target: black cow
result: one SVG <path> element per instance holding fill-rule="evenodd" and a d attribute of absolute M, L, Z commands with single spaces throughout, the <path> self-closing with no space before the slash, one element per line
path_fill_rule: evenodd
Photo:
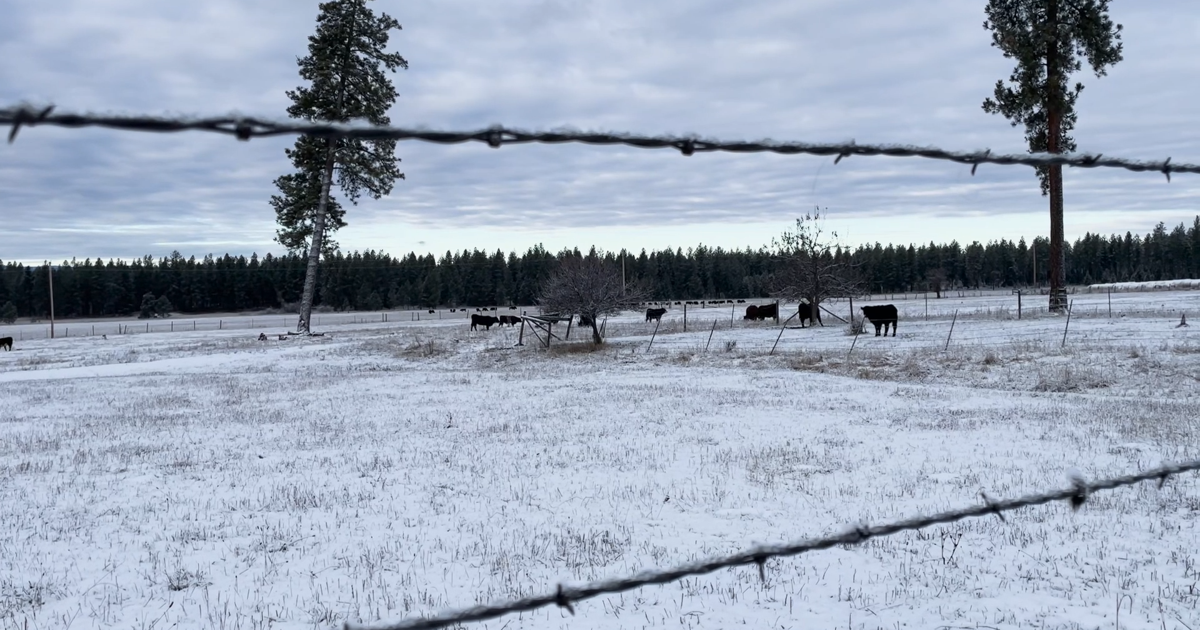
<path fill-rule="evenodd" d="M 667 309 L 663 308 L 655 308 L 653 309 L 647 309 L 646 313 L 646 317 L 645 321 L 648 322 L 653 320 L 656 321 L 660 321 L 662 316 L 666 313 Z"/>
<path fill-rule="evenodd" d="M 737 300 L 737 303 L 745 303 L 745 301 L 744 299 L 741 299 Z"/>
<path fill-rule="evenodd" d="M 747 307 L 744 319 L 749 320 L 760 320 L 778 317 L 778 304 L 767 304 L 765 305 L 751 305 Z"/>
<path fill-rule="evenodd" d="M 823 323 L 820 316 L 819 308 L 814 308 L 811 304 L 802 302 L 798 306 L 798 311 L 797 318 L 800 322 L 802 328 L 804 326 L 805 319 L 814 325 L 818 322 Z"/>
<path fill-rule="evenodd" d="M 515 326 L 516 324 L 520 323 L 521 319 L 519 316 L 501 315 L 498 318 L 500 324 L 503 325 Z"/>
<path fill-rule="evenodd" d="M 593 325 L 594 321 L 589 317 L 581 314 L 579 318 L 578 326 L 589 326 Z"/>
<path fill-rule="evenodd" d="M 515 306 L 511 306 L 510 305 L 509 310 L 517 310 L 517 307 Z"/>
<path fill-rule="evenodd" d="M 485 330 L 490 330 L 490 327 L 499 323 L 497 318 L 485 315 L 471 314 L 471 330 L 477 330 L 477 326 L 481 325 L 484 326 Z"/>
<path fill-rule="evenodd" d="M 874 324 L 876 336 L 880 336 L 881 326 L 883 330 L 883 336 L 887 336 L 887 327 L 891 325 L 892 335 L 895 338 L 898 319 L 898 312 L 895 306 L 891 304 L 876 306 L 867 306 L 861 307 L 864 318 L 869 320 Z"/>
<path fill-rule="evenodd" d="M 0 339 L 0 347 L 4 347 L 6 351 L 11 351 L 13 344 L 13 337 L 4 337 Z"/>
<path fill-rule="evenodd" d="M 429 309 L 428 313 L 431 314 L 435 314 L 436 312 L 436 310 L 434 309 Z"/>

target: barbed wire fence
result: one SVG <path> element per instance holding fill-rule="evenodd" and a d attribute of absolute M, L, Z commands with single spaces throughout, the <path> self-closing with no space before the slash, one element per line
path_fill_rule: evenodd
<path fill-rule="evenodd" d="M 844 143 L 830 143 L 721 141 L 698 137 L 656 136 L 575 131 L 529 132 L 497 125 L 476 131 L 447 131 L 354 124 L 289 122 L 272 121 L 259 118 L 231 116 L 188 119 L 144 116 L 108 116 L 54 113 L 54 106 L 38 108 L 24 105 L 0 110 L 0 125 L 10 125 L 9 143 L 13 143 L 21 127 L 53 126 L 69 128 L 95 127 L 118 130 L 169 133 L 185 131 L 204 131 L 234 136 L 240 140 L 300 134 L 323 138 L 378 140 L 415 140 L 443 144 L 482 142 L 494 148 L 510 145 L 537 143 L 550 144 L 579 143 L 594 145 L 622 145 L 644 149 L 674 148 L 686 156 L 709 152 L 799 154 L 835 157 L 835 164 L 850 156 L 920 157 L 972 165 L 972 175 L 980 164 L 1043 166 L 1059 165 L 1086 168 L 1121 168 L 1136 172 L 1158 172 L 1164 174 L 1169 182 L 1172 173 L 1200 174 L 1200 164 L 1172 164 L 1170 157 L 1160 161 L 1142 161 L 1088 154 L 1074 155 L 1050 154 L 996 154 L 989 150 L 962 152 L 930 147 Z"/>
<path fill-rule="evenodd" d="M 52 126 L 68 128 L 94 127 L 130 131 L 157 132 L 205 131 L 233 136 L 245 142 L 251 138 L 301 134 L 325 138 L 415 140 L 443 144 L 482 142 L 493 148 L 528 143 L 558 144 L 621 145 L 645 149 L 674 148 L 686 156 L 707 152 L 799 154 L 835 157 L 835 164 L 850 156 L 918 157 L 969 164 L 973 176 L 980 164 L 1040 166 L 1059 165 L 1084 168 L 1120 168 L 1136 172 L 1160 172 L 1170 183 L 1171 173 L 1200 174 L 1200 164 L 1172 164 L 1170 156 L 1163 161 L 1142 161 L 1096 155 L 996 154 L 989 150 L 960 152 L 931 147 L 846 143 L 756 142 L 711 140 L 698 137 L 654 136 L 565 130 L 550 132 L 530 132 L 496 126 L 474 131 L 443 131 L 348 124 L 280 122 L 251 117 L 233 116 L 188 119 L 144 116 L 108 116 L 54 113 L 54 107 L 20 106 L 0 109 L 0 125 L 12 126 L 7 140 L 12 143 L 22 127 Z M 555 606 L 574 614 L 573 604 L 602 595 L 614 594 L 651 585 L 662 585 L 728 568 L 756 564 L 764 581 L 766 560 L 851 544 L 968 519 L 994 515 L 1004 521 L 1004 512 L 1066 500 L 1076 510 L 1094 493 L 1157 479 L 1160 489 L 1170 477 L 1200 469 L 1200 460 L 1191 460 L 1134 474 L 1088 482 L 1078 475 L 1072 478 L 1072 488 L 997 501 L 982 493 L 983 505 L 916 517 L 880 525 L 855 524 L 839 534 L 781 545 L 761 545 L 737 554 L 682 565 L 669 569 L 642 572 L 632 576 L 571 586 L 561 584 L 551 593 L 506 602 L 447 611 L 440 614 L 397 622 L 368 625 L 345 622 L 345 630 L 432 630 Z"/>
<path fill-rule="evenodd" d="M 1005 522 L 1004 513 L 1023 508 L 1064 501 L 1077 511 L 1094 492 L 1129 486 L 1156 479 L 1160 489 L 1170 477 L 1186 472 L 1200 470 L 1200 460 L 1191 460 L 1132 474 L 1089 482 L 1078 475 L 1072 476 L 1072 488 L 1023 496 L 1015 499 L 995 500 L 981 492 L 982 505 L 909 518 L 881 525 L 856 524 L 849 527 L 842 533 L 780 545 L 760 545 L 739 553 L 680 565 L 671 569 L 646 571 L 624 578 L 592 582 L 578 586 L 558 585 L 554 592 L 507 602 L 466 608 L 444 612 L 437 615 L 392 623 L 368 625 L 345 622 L 344 630 L 432 630 L 555 606 L 574 614 L 573 604 L 602 595 L 614 594 L 652 585 L 662 585 L 728 568 L 757 564 L 760 578 L 765 581 L 765 564 L 768 559 L 793 556 L 843 545 L 855 545 L 874 539 L 979 517 L 995 516 Z"/>

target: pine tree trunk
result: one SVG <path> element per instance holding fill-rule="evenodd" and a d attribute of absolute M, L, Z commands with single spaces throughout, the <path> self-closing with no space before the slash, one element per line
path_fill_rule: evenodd
<path fill-rule="evenodd" d="M 1048 167 L 1048 185 L 1050 201 L 1049 290 L 1049 311 L 1059 312 L 1066 308 L 1064 237 L 1064 207 L 1061 164 Z M 1047 7 L 1048 16 L 1053 33 L 1047 42 L 1047 57 L 1048 102 L 1047 111 L 1047 151 L 1052 154 L 1060 154 L 1060 144 L 1062 113 L 1062 99 L 1059 74 L 1057 0 L 1049 0 Z"/>
<path fill-rule="evenodd" d="M 1051 311 L 1062 311 L 1067 305 L 1065 274 L 1065 252 L 1063 247 L 1064 237 L 1064 206 L 1062 176 L 1061 166 L 1056 165 L 1049 168 L 1050 220 L 1050 286 L 1049 307 Z"/>
<path fill-rule="evenodd" d="M 308 260 L 297 328 L 297 333 L 306 334 L 310 333 L 311 313 L 315 296 L 316 283 L 320 254 L 322 249 L 325 226 L 327 201 L 330 193 L 333 172 L 335 164 L 334 140 L 329 138 L 328 143 L 326 163 L 323 171 L 320 197 L 314 218 Z"/>

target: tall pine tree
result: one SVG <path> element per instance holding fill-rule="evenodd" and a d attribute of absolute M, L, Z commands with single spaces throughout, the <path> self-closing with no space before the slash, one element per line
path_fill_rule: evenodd
<path fill-rule="evenodd" d="M 997 80 L 993 98 L 984 99 L 984 112 L 1002 114 L 1014 125 L 1024 124 L 1030 152 L 1062 153 L 1075 151 L 1076 145 L 1070 135 L 1076 121 L 1075 103 L 1083 86 L 1079 82 L 1072 87 L 1067 84 L 1071 74 L 1082 69 L 1079 56 L 1085 57 L 1098 78 L 1106 73 L 1106 68 L 1122 60 L 1120 38 L 1121 24 L 1114 25 L 1108 14 L 1109 0 L 988 0 L 984 28 L 992 31 L 993 46 L 1001 50 L 1005 58 L 1016 58 L 1017 65 L 1009 79 L 1010 87 Z M 1050 197 L 1050 310 L 1057 311 L 1066 307 L 1066 281 L 1064 252 L 1062 166 L 1056 165 L 1037 169 L 1043 194 Z"/>
<path fill-rule="evenodd" d="M 367 0 L 333 0 L 319 4 L 316 34 L 309 38 L 309 55 L 298 59 L 300 77 L 311 84 L 286 93 L 293 103 L 287 110 L 290 117 L 311 121 L 344 122 L 361 118 L 377 126 L 391 123 L 386 113 L 398 95 L 386 72 L 409 66 L 400 54 L 385 52 L 391 29 L 401 30 L 400 23 L 386 14 L 375 15 L 367 6 Z M 280 227 L 276 240 L 293 251 L 308 247 L 308 263 L 300 306 L 298 332 L 309 333 L 320 255 L 334 250 L 324 244 L 326 230 L 344 227 L 344 210 L 330 196 L 334 175 L 345 198 L 355 205 L 364 190 L 376 200 L 390 193 L 396 178 L 404 178 L 398 167 L 394 140 L 323 139 L 302 135 L 287 153 L 297 172 L 275 180 L 281 194 L 271 199 Z"/>

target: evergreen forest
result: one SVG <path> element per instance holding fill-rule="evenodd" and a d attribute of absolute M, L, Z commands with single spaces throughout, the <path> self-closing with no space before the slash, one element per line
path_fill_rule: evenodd
<path fill-rule="evenodd" d="M 74 259 L 53 266 L 55 317 L 156 316 L 166 312 L 199 313 L 289 308 L 300 298 L 307 259 L 297 255 L 184 257 L 175 251 L 168 257 L 131 260 Z M 470 307 L 535 304 L 540 283 L 551 273 L 560 257 L 586 255 L 576 249 L 552 253 L 538 245 L 521 254 L 472 250 L 435 255 L 394 257 L 377 251 L 336 253 L 322 260 L 316 301 L 325 310 L 376 310 L 409 308 Z M 1041 236 L 1026 244 L 1025 240 L 899 246 L 878 244 L 837 250 L 834 256 L 850 265 L 864 293 L 980 288 L 1043 286 L 1047 281 L 1049 241 Z M 772 275 L 783 260 L 766 248 L 737 250 L 702 247 L 634 253 L 604 253 L 619 265 L 623 261 L 627 280 L 647 282 L 657 301 L 770 297 Z M 1181 224 L 1170 230 L 1160 222 L 1151 233 L 1103 236 L 1091 233 L 1065 246 L 1068 284 L 1200 278 L 1200 219 L 1198 215 L 1190 227 Z M 0 321 L 49 316 L 49 267 L 0 262 Z"/>

